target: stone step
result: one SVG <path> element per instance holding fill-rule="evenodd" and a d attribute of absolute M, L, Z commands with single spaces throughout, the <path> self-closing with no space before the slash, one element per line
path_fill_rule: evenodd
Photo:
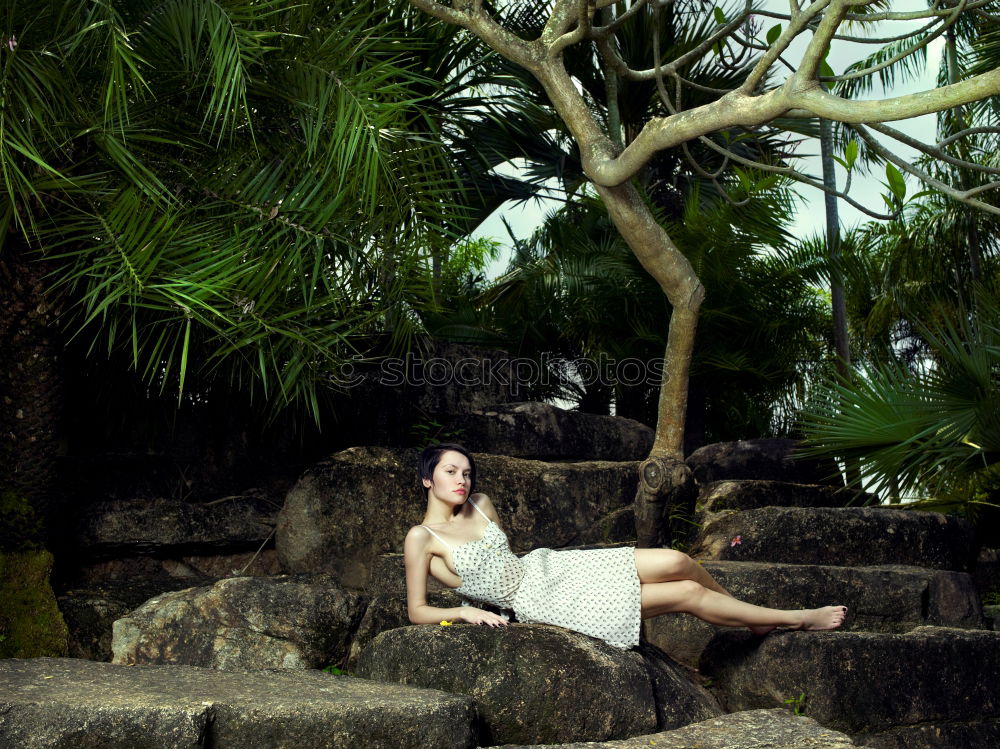
<path fill-rule="evenodd" d="M 642 461 L 652 449 L 654 430 L 636 420 L 615 416 L 591 414 L 578 411 L 568 411 L 549 404 L 537 402 L 518 402 L 492 405 L 460 416 L 438 417 L 444 424 L 445 431 L 461 429 L 463 446 L 475 453 L 546 460 Z"/>
<path fill-rule="evenodd" d="M 188 554 L 230 553 L 256 550 L 272 535 L 279 507 L 263 493 L 251 493 L 208 503 L 195 503 L 166 498 L 139 498 L 102 501 L 83 506 L 77 519 L 75 541 L 81 556 L 114 557 L 148 554 L 179 557 Z"/>
<path fill-rule="evenodd" d="M 763 438 L 708 444 L 694 451 L 685 460 L 700 484 L 729 479 L 743 480 L 748 479 L 771 480 L 807 484 L 829 484 L 842 487 L 844 483 L 836 462 L 828 459 L 803 458 L 796 454 L 799 443 L 795 440 L 782 438 Z"/>
<path fill-rule="evenodd" d="M 833 507 L 866 506 L 878 503 L 878 497 L 870 493 L 842 487 L 818 484 L 801 484 L 782 481 L 760 480 L 721 480 L 702 485 L 697 498 L 696 513 L 707 519 L 720 512 L 747 510 L 773 506 L 794 507 Z"/>
<path fill-rule="evenodd" d="M 968 573 L 893 565 L 852 567 L 721 561 L 703 563 L 704 567 L 737 598 L 759 605 L 782 609 L 812 608 L 834 604 L 848 606 L 848 617 L 841 631 L 860 631 L 902 633 L 921 626 L 932 625 L 978 629 L 986 627 L 980 600 L 972 578 Z M 698 669 L 702 652 L 716 634 L 726 630 L 685 614 L 672 614 L 646 620 L 644 632 L 648 640 L 682 663 Z"/>
<path fill-rule="evenodd" d="M 848 733 L 859 745 L 913 749 L 998 746 L 1000 731 L 1000 632 L 932 627 L 922 627 L 905 634 L 777 631 L 759 639 L 747 632 L 726 632 L 716 637 L 702 655 L 701 672 L 713 680 L 713 688 L 729 711 L 794 705 L 825 726 Z"/>
<path fill-rule="evenodd" d="M 757 509 L 718 515 L 701 529 L 690 551 L 691 555 L 703 559 L 733 561 L 753 561 L 842 566 L 862 566 L 886 564 L 898 564 L 964 571 L 970 571 L 975 563 L 976 545 L 973 526 L 965 519 L 934 513 L 902 510 L 883 507 L 825 508 L 766 507 Z"/>
<path fill-rule="evenodd" d="M 806 716 L 796 715 L 784 709 L 742 711 L 721 716 L 673 730 L 619 740 L 551 745 L 505 745 L 499 749 L 625 749 L 732 749 L 846 749 L 857 746 L 845 734 L 825 728 Z"/>
<path fill-rule="evenodd" d="M 648 645 L 632 650 L 619 650 L 599 640 L 552 626 L 516 624 L 498 628 L 470 625 L 416 625 L 383 632 L 362 651 L 356 671 L 359 676 L 385 682 L 438 688 L 472 697 L 481 722 L 480 745 L 553 743 L 624 738 L 704 720 L 722 713 L 714 699 L 682 668 Z"/>
<path fill-rule="evenodd" d="M 296 747 L 349 749 L 449 747 L 464 749 L 474 745 L 475 709 L 469 697 L 432 690 L 385 684 L 319 672 L 283 670 L 237 673 L 185 666 L 122 666 L 77 659 L 0 660 L 0 746 L 27 749 L 58 746 L 97 747 L 104 749 L 177 749 L 181 747 Z"/>

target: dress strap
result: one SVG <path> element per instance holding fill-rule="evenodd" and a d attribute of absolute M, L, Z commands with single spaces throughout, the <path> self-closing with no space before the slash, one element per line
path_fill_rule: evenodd
<path fill-rule="evenodd" d="M 442 538 L 436 533 L 428 527 L 424 525 L 419 526 L 422 527 L 438 540 L 447 548 L 452 551 L 452 547 Z"/>
<path fill-rule="evenodd" d="M 468 501 L 489 523 L 491 520 L 487 514 L 479 508 L 477 504 L 470 498 Z"/>

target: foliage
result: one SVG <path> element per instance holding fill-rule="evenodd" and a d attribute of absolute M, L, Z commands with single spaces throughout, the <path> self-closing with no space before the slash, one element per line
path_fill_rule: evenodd
<path fill-rule="evenodd" d="M 791 211 L 782 192 L 768 193 L 743 206 L 709 202 L 696 190 L 676 221 L 665 221 L 675 241 L 713 291 L 706 300 L 692 377 L 703 394 L 709 439 L 726 439 L 787 429 L 793 401 L 802 381 L 803 363 L 821 359 L 826 348 L 823 335 L 827 322 L 822 299 L 809 285 L 807 276 L 780 256 L 765 251 L 765 245 L 784 246 L 788 239 L 782 227 Z M 670 308 L 658 285 L 651 279 L 615 231 L 598 199 L 583 198 L 552 213 L 531 240 L 517 244 L 510 268 L 478 301 L 491 335 L 506 341 L 512 353 L 537 358 L 548 370 L 548 378 L 535 386 L 532 397 L 560 398 L 587 405 L 589 388 L 572 363 L 578 358 L 614 363 L 632 360 L 659 362 L 665 347 Z M 656 377 L 632 387 L 609 376 L 605 379 L 621 413 L 649 421 L 655 419 Z M 635 407 L 637 394 L 642 398 L 641 410 Z"/>
<path fill-rule="evenodd" d="M 264 401 L 275 411 L 294 403 L 318 420 L 326 373 L 355 352 L 357 337 L 389 328 L 400 341 L 412 331 L 392 315 L 412 265 L 421 263 L 428 248 L 449 245 L 467 217 L 458 169 L 443 140 L 449 118 L 476 99 L 462 96 L 469 75 L 446 70 L 466 41 L 395 0 L 369 5 L 335 2 L 267 0 L 93 0 L 86 2 L 3 0 L 0 94 L 5 102 L 0 127 L 0 236 L 20 236 L 57 264 L 51 284 L 69 300 L 63 322 L 91 357 L 109 357 L 135 370 L 152 390 L 203 398 L 211 383 L 225 383 Z"/>
<path fill-rule="evenodd" d="M 817 389 L 814 398 L 801 415 L 810 453 L 855 458 L 861 462 L 863 475 L 874 484 L 874 490 L 897 498 L 914 495 L 933 497 L 937 508 L 945 504 L 965 506 L 974 513 L 976 506 L 1000 500 L 1000 327 L 997 303 L 987 297 L 962 318 L 919 325 L 933 358 L 919 361 L 909 368 L 896 360 L 870 364 L 852 383 L 830 380 Z"/>

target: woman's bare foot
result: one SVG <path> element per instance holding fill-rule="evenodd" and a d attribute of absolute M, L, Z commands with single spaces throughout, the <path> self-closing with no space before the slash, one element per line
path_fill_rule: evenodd
<path fill-rule="evenodd" d="M 846 618 L 847 608 L 843 606 L 828 606 L 820 608 L 802 611 L 802 623 L 796 628 L 807 631 L 815 631 L 832 630 L 841 626 Z"/>

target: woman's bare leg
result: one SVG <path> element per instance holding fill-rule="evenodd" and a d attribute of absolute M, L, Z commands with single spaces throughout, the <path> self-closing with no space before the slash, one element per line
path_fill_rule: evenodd
<path fill-rule="evenodd" d="M 784 627 L 807 630 L 828 630 L 837 628 L 842 624 L 846 615 L 846 606 L 829 606 L 817 609 L 789 610 L 772 609 L 747 603 L 707 587 L 691 579 L 641 584 L 642 614 L 644 618 L 675 612 L 689 613 L 710 623 L 721 626 L 747 626 L 757 634 L 763 634 L 777 627 Z"/>
<path fill-rule="evenodd" d="M 640 583 L 653 583 L 683 580 L 694 580 L 706 588 L 727 595 L 732 595 L 707 572 L 701 565 L 684 553 L 671 549 L 635 549 L 635 560 Z"/>

